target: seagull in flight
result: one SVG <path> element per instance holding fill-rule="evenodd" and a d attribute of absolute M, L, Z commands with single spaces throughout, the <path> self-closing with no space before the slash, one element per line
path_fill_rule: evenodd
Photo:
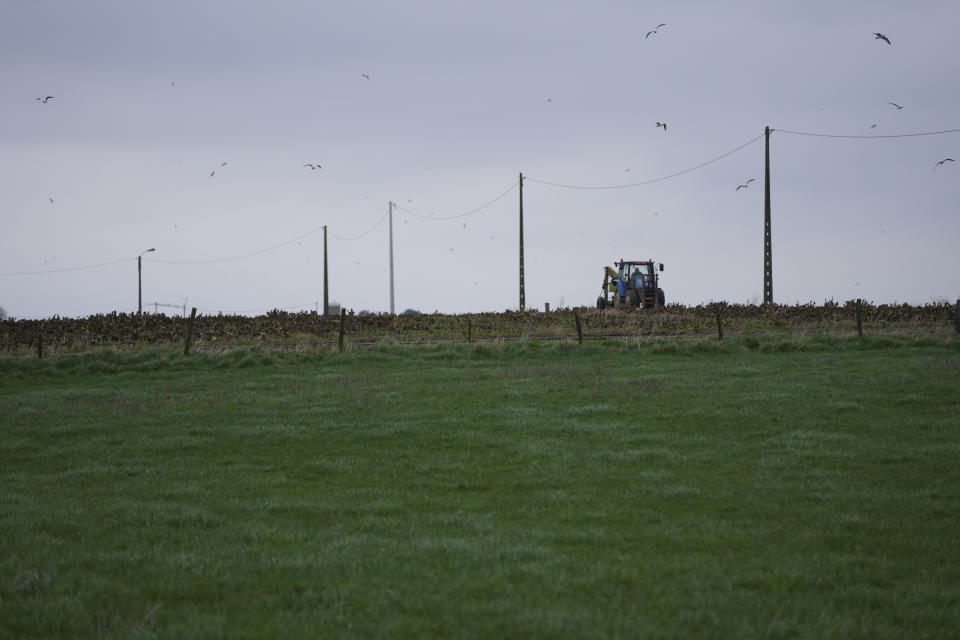
<path fill-rule="evenodd" d="M 47 96 L 45 97 L 37 97 L 36 100 L 46 104 L 49 100 L 54 98 L 54 96 Z"/>
<path fill-rule="evenodd" d="M 652 34 L 657 34 L 660 27 L 666 26 L 666 23 L 661 23 L 654 29 L 647 32 L 645 39 L 650 37 L 649 36 Z"/>
<path fill-rule="evenodd" d="M 942 165 L 946 162 L 954 162 L 954 159 L 950 158 L 946 158 L 936 163 L 934 167 L 934 172 L 937 167 L 938 167 Z"/>
<path fill-rule="evenodd" d="M 667 127 L 667 126 L 665 122 L 656 122 L 656 127 L 662 127 L 666 133 Z"/>
<path fill-rule="evenodd" d="M 368 74 L 364 73 L 362 73 L 361 76 L 367 80 L 370 80 L 370 76 Z"/>
<path fill-rule="evenodd" d="M 308 167 L 312 170 L 320 169 L 322 168 L 320 164 L 319 163 L 315 164 L 307 163 L 302 166 L 307 167 Z"/>
<path fill-rule="evenodd" d="M 884 34 L 878 32 L 874 32 L 875 38 L 876 39 L 880 39 L 884 41 L 888 44 L 892 44 L 888 37 Z"/>
<path fill-rule="evenodd" d="M 50 204 L 54 204 L 54 199 L 52 197 L 48 197 Z"/>
<path fill-rule="evenodd" d="M 898 110 L 902 110 L 903 108 L 904 107 L 900 105 L 892 102 L 889 102 L 887 103 L 893 106 Z"/>
<path fill-rule="evenodd" d="M 748 188 L 749 183 L 753 181 L 755 181 L 756 180 L 752 178 L 747 180 L 745 184 L 742 184 L 737 187 L 735 191 L 739 191 L 739 189 L 744 188 Z"/>

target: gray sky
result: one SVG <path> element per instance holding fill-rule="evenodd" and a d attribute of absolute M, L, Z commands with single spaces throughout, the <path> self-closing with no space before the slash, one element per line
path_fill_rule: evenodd
<path fill-rule="evenodd" d="M 771 126 L 774 298 L 782 304 L 854 299 L 920 304 L 960 298 L 960 133 L 892 138 L 826 138 L 786 132 L 881 136 L 960 129 L 960 59 L 956 48 L 959 2 L 499 2 L 310 2 L 67 0 L 0 0 L 0 303 L 12 317 L 76 316 L 137 309 L 136 256 L 143 250 L 143 302 L 193 305 L 205 313 L 311 309 L 322 300 L 322 225 L 327 224 L 331 299 L 357 310 L 389 310 L 387 207 L 393 200 L 396 310 L 493 311 L 518 307 L 518 174 L 523 172 L 527 307 L 592 305 L 600 291 L 603 266 L 621 258 L 665 262 L 662 284 L 669 302 L 762 301 L 764 126 Z M 670 177 L 753 141 L 733 154 L 673 178 L 627 188 L 575 189 L 547 185 L 614 187 Z"/>

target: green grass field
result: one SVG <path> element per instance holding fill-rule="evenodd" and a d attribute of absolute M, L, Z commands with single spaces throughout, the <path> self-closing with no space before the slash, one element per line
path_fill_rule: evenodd
<path fill-rule="evenodd" d="M 0 638 L 486 637 L 534 638 L 957 637 L 960 621 L 960 340 L 912 335 L 862 339 L 773 337 L 714 341 L 499 343 L 406 347 L 386 343 L 375 349 L 313 355 L 240 349 L 221 355 L 182 356 L 173 351 L 105 352 L 43 360 L 0 358 Z"/>

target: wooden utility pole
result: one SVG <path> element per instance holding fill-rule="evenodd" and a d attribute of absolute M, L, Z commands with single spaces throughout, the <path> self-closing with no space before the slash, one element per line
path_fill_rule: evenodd
<path fill-rule="evenodd" d="M 394 270 L 393 247 L 393 232 L 392 217 L 393 205 L 392 201 L 388 201 L 389 227 L 389 274 L 390 296 L 390 314 L 395 315 L 394 294 Z"/>
<path fill-rule="evenodd" d="M 329 316 L 328 278 L 327 240 L 327 227 L 325 224 L 323 227 L 323 313 L 324 317 Z"/>
<path fill-rule="evenodd" d="M 523 177 L 522 172 L 519 175 L 519 311 L 525 311 L 525 286 L 524 263 L 524 242 L 523 219 Z"/>
<path fill-rule="evenodd" d="M 768 125 L 765 129 L 765 184 L 764 207 L 764 274 L 763 278 L 764 286 L 764 305 L 773 305 L 772 256 L 771 215 L 770 180 L 770 138 L 771 130 Z"/>

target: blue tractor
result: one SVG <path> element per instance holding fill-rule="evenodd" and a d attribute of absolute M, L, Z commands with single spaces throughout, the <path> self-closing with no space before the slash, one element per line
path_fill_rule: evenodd
<path fill-rule="evenodd" d="M 654 261 L 626 261 L 622 260 L 614 263 L 618 270 L 605 266 L 602 294 L 597 300 L 597 309 L 603 309 L 611 305 L 614 309 L 648 308 L 659 307 L 665 304 L 664 292 L 659 285 L 659 272 L 664 271 L 664 265 L 660 262 L 656 270 Z"/>

